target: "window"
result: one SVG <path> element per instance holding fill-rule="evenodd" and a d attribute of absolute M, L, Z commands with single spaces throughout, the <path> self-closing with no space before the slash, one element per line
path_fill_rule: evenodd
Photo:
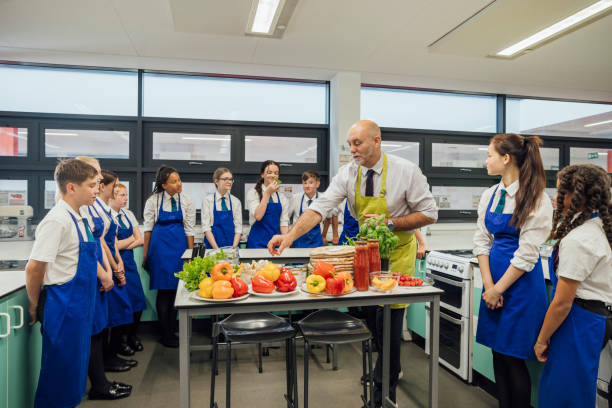
<path fill-rule="evenodd" d="M 482 145 L 461 144 L 443 143 L 432 143 L 432 167 L 448 167 L 471 168 L 486 168 L 487 151 L 489 147 Z"/>
<path fill-rule="evenodd" d="M 612 138 L 612 104 L 604 104 L 517 98 L 506 98 L 506 127 L 508 132 L 535 135 L 584 137 L 597 138 Z"/>
<path fill-rule="evenodd" d="M 28 130 L 27 128 L 9 127 L 0 127 L 0 156 L 9 157 L 27 157 L 27 146 Z"/>
<path fill-rule="evenodd" d="M 324 124 L 328 124 L 327 111 L 327 84 L 212 77 L 145 73 L 143 80 L 143 98 L 144 116 L 242 121 Z"/>
<path fill-rule="evenodd" d="M 381 142 L 381 147 L 382 151 L 388 154 L 392 154 L 401 157 L 410 161 L 415 164 L 420 165 L 420 151 L 419 153 L 420 146 L 420 142 L 408 142 L 393 140 L 389 140 Z"/>
<path fill-rule="evenodd" d="M 0 87 L 2 94 L 0 101 L 0 111 L 8 111 L 100 115 L 136 116 L 138 103 L 138 73 L 131 72 L 35 67 L 0 65 Z"/>
<path fill-rule="evenodd" d="M 432 186 L 432 193 L 438 206 L 439 210 L 477 210 L 482 193 L 486 190 L 482 187 L 450 186 Z"/>
<path fill-rule="evenodd" d="M 316 163 L 318 151 L 317 146 L 317 138 L 286 137 L 272 136 L 262 136 L 246 135 L 244 140 L 245 142 L 245 161 L 250 162 L 263 162 L 267 160 L 274 160 L 278 162 L 307 163 Z"/>
<path fill-rule="evenodd" d="M 57 188 L 57 183 L 53 180 L 44 180 L 44 209 L 51 209 L 55 204 L 56 200 Z"/>
<path fill-rule="evenodd" d="M 382 127 L 481 132 L 496 132 L 496 96 L 473 95 L 370 87 L 361 87 L 361 118 L 373 120 Z"/>
<path fill-rule="evenodd" d="M 612 149 L 582 147 L 570 147 L 570 165 L 577 164 L 593 164 L 601 167 L 608 171 L 609 173 L 612 172 L 612 160 L 607 157 L 612 154 Z"/>
<path fill-rule="evenodd" d="M 153 132 L 153 160 L 194 160 L 217 161 L 231 161 L 231 135 L 215 134 L 177 133 Z"/>
<path fill-rule="evenodd" d="M 550 148 L 544 147 L 539 149 L 542 157 L 543 165 L 545 170 L 557 171 L 559 170 L 560 156 L 560 148 Z"/>
<path fill-rule="evenodd" d="M 19 206 L 28 205 L 28 181 L 26 180 L 0 179 L 0 206 Z"/>
<path fill-rule="evenodd" d="M 129 145 L 130 135 L 130 131 L 108 130 L 89 130 L 67 129 L 51 129 L 47 128 L 45 131 L 45 157 L 75 157 L 83 155 L 90 155 L 94 152 L 95 157 L 99 159 L 128 159 L 130 155 L 130 150 Z"/>

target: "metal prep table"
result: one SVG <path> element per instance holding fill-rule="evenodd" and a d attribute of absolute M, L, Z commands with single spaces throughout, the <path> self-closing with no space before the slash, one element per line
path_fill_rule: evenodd
<path fill-rule="evenodd" d="M 430 358 L 429 381 L 430 385 L 429 396 L 429 407 L 438 407 L 438 367 L 439 345 L 439 308 L 440 296 L 444 291 L 431 286 L 398 288 L 391 293 L 385 293 L 369 291 L 365 292 L 355 292 L 342 296 L 324 296 L 312 295 L 299 291 L 295 294 L 285 297 L 274 298 L 260 297 L 252 295 L 241 301 L 225 303 L 206 302 L 192 299 L 184 286 L 184 282 L 180 281 L 178 288 L 175 305 L 179 313 L 179 335 L 180 345 L 179 354 L 180 376 L 180 408 L 190 408 L 190 363 L 192 316 L 205 315 L 218 315 L 242 313 L 284 311 L 380 305 L 384 305 L 383 338 L 383 407 L 397 407 L 388 397 L 389 393 L 390 304 L 430 302 Z"/>

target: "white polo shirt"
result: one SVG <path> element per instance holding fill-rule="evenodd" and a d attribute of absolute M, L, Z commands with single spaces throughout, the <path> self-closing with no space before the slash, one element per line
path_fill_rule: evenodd
<path fill-rule="evenodd" d="M 235 234 L 242 234 L 242 206 L 240 200 L 228 191 L 223 197 L 218 193 L 214 194 L 210 194 L 203 199 L 201 210 L 201 220 L 203 232 L 206 232 L 211 230 L 214 223 L 213 200 L 215 200 L 214 206 L 217 211 L 221 211 L 222 207 L 222 198 L 225 198 L 227 208 L 232 210 L 232 214 L 235 232 Z M 230 205 L 230 201 L 231 199 L 231 207 Z"/>
<path fill-rule="evenodd" d="M 604 230 L 601 218 L 597 217 L 588 220 L 583 224 L 573 229 L 559 242 L 559 264 L 556 275 L 581 282 L 576 290 L 576 297 L 588 300 L 599 300 L 612 304 L 612 251 Z"/>
<path fill-rule="evenodd" d="M 70 214 L 74 215 L 84 240 L 87 241 L 87 235 L 81 215 L 73 210 L 64 200 L 60 199 L 56 205 L 50 210 L 37 227 L 35 235 L 35 241 L 29 259 L 47 263 L 43 284 L 48 285 L 60 284 L 70 281 L 76 273 L 79 256 L 79 238 L 77 230 Z"/>

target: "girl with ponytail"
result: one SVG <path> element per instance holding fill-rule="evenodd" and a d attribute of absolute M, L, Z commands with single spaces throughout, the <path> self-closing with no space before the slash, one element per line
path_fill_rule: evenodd
<path fill-rule="evenodd" d="M 251 225 L 247 241 L 247 248 L 266 248 L 270 239 L 277 234 L 284 234 L 288 232 L 290 203 L 285 194 L 279 194 L 280 185 L 280 181 L 278 180 L 280 167 L 274 160 L 267 160 L 261 164 L 260 178 L 257 182 L 255 188 L 248 192 L 246 198 L 246 204 L 249 211 L 249 221 Z"/>
<path fill-rule="evenodd" d="M 487 170 L 489 175 L 500 175 L 502 181 L 484 192 L 479 203 L 477 229 L 474 238 L 474 254 L 478 258 L 484 289 L 480 306 L 476 341 L 492 349 L 494 370 L 500 407 L 529 407 L 531 396 L 531 379 L 524 360 L 535 360 L 533 346 L 544 318 L 547 302 L 547 296 L 539 252 L 539 245 L 545 241 L 551 230 L 552 218 L 552 202 L 545 193 L 545 173 L 540 154 L 541 139 L 535 136 L 527 137 L 515 134 L 499 134 L 492 138 L 488 149 Z"/>
<path fill-rule="evenodd" d="M 612 334 L 612 314 L 605 304 L 612 304 L 612 207 L 610 190 L 611 184 L 610 176 L 601 168 L 593 165 L 571 165 L 558 172 L 556 202 L 556 211 L 553 221 L 553 228 L 549 238 L 554 244 L 550 277 L 554 287 L 554 297 L 549 307 L 534 348 L 538 360 L 546 363 L 539 383 L 538 407 L 592 407 L 596 406 L 597 377 L 601 348 L 606 345 Z"/>

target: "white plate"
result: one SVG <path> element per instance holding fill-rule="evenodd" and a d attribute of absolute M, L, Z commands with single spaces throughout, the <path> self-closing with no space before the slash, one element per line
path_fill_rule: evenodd
<path fill-rule="evenodd" d="M 275 288 L 273 292 L 269 293 L 264 293 L 256 292 L 252 289 L 252 285 L 250 283 L 248 293 L 254 295 L 254 296 L 267 297 L 271 298 L 288 296 L 294 294 L 298 292 L 297 288 L 292 291 L 288 292 L 279 292 Z"/>
<path fill-rule="evenodd" d="M 204 297 L 199 296 L 198 291 L 195 291 L 190 294 L 191 299 L 201 301 L 212 302 L 216 302 L 220 303 L 229 302 L 239 301 L 248 298 L 249 294 L 250 293 L 247 293 L 239 297 L 234 298 L 222 299 L 202 298 Z"/>
<path fill-rule="evenodd" d="M 325 292 L 319 293 L 311 293 L 307 290 L 307 286 L 305 282 L 300 286 L 300 290 L 305 293 L 311 295 L 328 297 L 332 297 L 343 296 L 352 293 L 356 291 L 355 287 L 351 288 L 348 292 L 340 294 L 336 294 L 332 295 Z"/>

